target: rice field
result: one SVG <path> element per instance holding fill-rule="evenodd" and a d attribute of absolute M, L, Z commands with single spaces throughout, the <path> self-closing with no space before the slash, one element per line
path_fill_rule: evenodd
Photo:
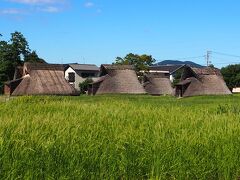
<path fill-rule="evenodd" d="M 198 97 L 182 99 L 176 99 L 172 97 L 162 97 L 118 95 L 104 96 L 89 97 L 85 96 L 77 97 L 18 97 L 6 102 L 0 100 L 0 179 L 236 179 L 240 177 L 240 96 L 236 95 L 230 96 L 220 96 Z"/>

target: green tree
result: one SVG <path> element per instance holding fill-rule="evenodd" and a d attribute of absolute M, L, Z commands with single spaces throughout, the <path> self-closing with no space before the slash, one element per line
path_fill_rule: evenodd
<path fill-rule="evenodd" d="M 214 68 L 215 68 L 214 64 L 211 64 L 207 67 Z"/>
<path fill-rule="evenodd" d="M 240 64 L 235 64 L 237 65 L 228 65 L 227 67 L 223 67 L 221 70 L 221 72 L 227 85 L 231 90 L 236 87 L 239 87 L 240 85 Z"/>
<path fill-rule="evenodd" d="M 21 64 L 24 59 L 30 52 L 31 51 L 28 44 L 27 40 L 25 38 L 22 33 L 15 31 L 17 32 L 11 33 L 11 37 L 10 41 L 12 48 L 11 52 L 12 51 L 14 54 L 17 61 L 18 59 L 19 64 Z"/>
<path fill-rule="evenodd" d="M 36 52 L 37 51 L 33 51 L 31 52 L 25 56 L 24 61 L 25 62 L 32 62 L 45 63 L 45 61 L 43 59 L 39 58 Z"/>
<path fill-rule="evenodd" d="M 176 71 L 174 75 L 174 79 L 172 85 L 174 88 L 180 81 L 182 76 L 183 70 L 184 69 L 179 69 L 181 70 Z"/>
<path fill-rule="evenodd" d="M 8 41 L 1 40 L 0 43 L 0 93 L 2 92 L 3 82 L 13 79 L 14 74 L 15 70 L 16 67 L 21 65 L 25 62 L 44 62 L 44 60 L 38 57 L 38 56 L 35 51 L 31 52 L 28 43 L 26 39 L 23 35 L 22 33 L 15 31 L 17 32 L 11 33 L 11 39 Z M 0 33 L 0 37 L 2 36 Z"/>
<path fill-rule="evenodd" d="M 14 74 L 15 66 L 19 65 L 18 64 L 18 61 L 20 61 L 19 57 L 14 54 L 16 53 L 12 51 L 12 46 L 5 41 L 1 41 L 0 44 L 0 82 L 3 82 L 12 79 L 12 78 Z"/>
<path fill-rule="evenodd" d="M 86 80 L 81 83 L 79 83 L 80 91 L 81 94 L 86 94 L 86 93 L 88 90 L 88 85 L 94 81 L 90 78 L 87 78 Z"/>
<path fill-rule="evenodd" d="M 145 71 L 147 71 L 149 66 L 154 65 L 152 64 L 156 61 L 151 55 L 147 55 L 145 54 L 141 55 L 131 53 L 127 54 L 124 58 L 119 57 L 118 56 L 113 64 L 129 65 L 133 65 L 134 66 L 136 71 L 138 72 L 142 70 Z"/>

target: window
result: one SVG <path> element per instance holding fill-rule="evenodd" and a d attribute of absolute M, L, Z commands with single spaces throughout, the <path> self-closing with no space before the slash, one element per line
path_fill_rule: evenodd
<path fill-rule="evenodd" d="M 71 82 L 75 82 L 75 73 L 71 72 L 72 73 L 68 73 L 68 81 Z"/>
<path fill-rule="evenodd" d="M 94 77 L 95 75 L 95 73 L 81 73 L 81 75 L 83 78 Z"/>

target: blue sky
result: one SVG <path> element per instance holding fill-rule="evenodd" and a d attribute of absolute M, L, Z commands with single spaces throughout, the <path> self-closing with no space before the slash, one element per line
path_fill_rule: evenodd
<path fill-rule="evenodd" d="M 101 64 L 102 63 L 112 63 L 117 56 L 124 56 L 128 53 L 149 54 L 159 61 L 165 59 L 176 59 L 191 60 L 201 64 L 205 64 L 204 56 L 207 50 L 237 55 L 240 55 L 240 0 L 77 0 L 0 0 L 0 33 L 3 34 L 3 39 L 9 39 L 10 33 L 16 31 L 22 32 L 27 39 L 32 50 L 37 50 L 38 55 L 51 63 L 68 63 L 72 62 Z M 233 63 L 240 62 L 240 57 L 233 57 L 212 53 L 211 58 L 212 63 L 219 67 Z M 202 56 L 198 58 L 190 58 L 190 57 Z"/>

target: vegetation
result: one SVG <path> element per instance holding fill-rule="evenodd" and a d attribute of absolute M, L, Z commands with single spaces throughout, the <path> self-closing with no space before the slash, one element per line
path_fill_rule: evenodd
<path fill-rule="evenodd" d="M 24 36 L 19 32 L 15 32 L 11 34 L 11 39 L 8 41 L 0 40 L 0 94 L 2 93 L 3 89 L 3 84 L 5 81 L 12 80 L 14 75 L 15 69 L 18 66 L 23 64 L 23 62 L 45 62 L 43 59 L 39 58 L 35 51 L 31 51 L 29 47 L 28 43 Z M 2 36 L 0 33 L 0 37 Z"/>
<path fill-rule="evenodd" d="M 83 94 L 87 94 L 85 93 L 89 90 L 88 89 L 89 84 L 93 82 L 94 81 L 90 78 L 87 78 L 87 79 L 80 83 L 79 82 L 80 93 Z"/>
<path fill-rule="evenodd" d="M 24 97 L 15 98 L 5 103 L 0 103 L 0 179 L 143 179 L 147 178 L 160 179 L 236 179 L 240 177 L 240 120 L 240 96 L 199 97 L 180 99 L 168 97 L 135 96 L 114 95 L 108 96 L 88 97 L 84 96 L 78 97 Z"/>
<path fill-rule="evenodd" d="M 227 67 L 223 67 L 221 70 L 221 72 L 227 85 L 231 90 L 236 87 L 239 87 L 240 85 L 240 64 L 235 64 L 237 65 L 228 65 Z"/>
<path fill-rule="evenodd" d="M 174 79 L 172 85 L 174 88 L 181 80 L 182 74 L 184 70 L 185 69 L 181 69 L 177 71 L 176 71 L 174 75 Z"/>
<path fill-rule="evenodd" d="M 148 70 L 148 67 L 152 65 L 154 65 L 152 64 L 156 61 L 151 55 L 147 55 L 145 54 L 141 55 L 130 53 L 128 54 L 123 58 L 119 57 L 116 58 L 116 59 L 114 63 L 114 64 L 127 65 L 133 65 L 138 73 L 140 71 L 142 70 L 144 71 Z"/>

